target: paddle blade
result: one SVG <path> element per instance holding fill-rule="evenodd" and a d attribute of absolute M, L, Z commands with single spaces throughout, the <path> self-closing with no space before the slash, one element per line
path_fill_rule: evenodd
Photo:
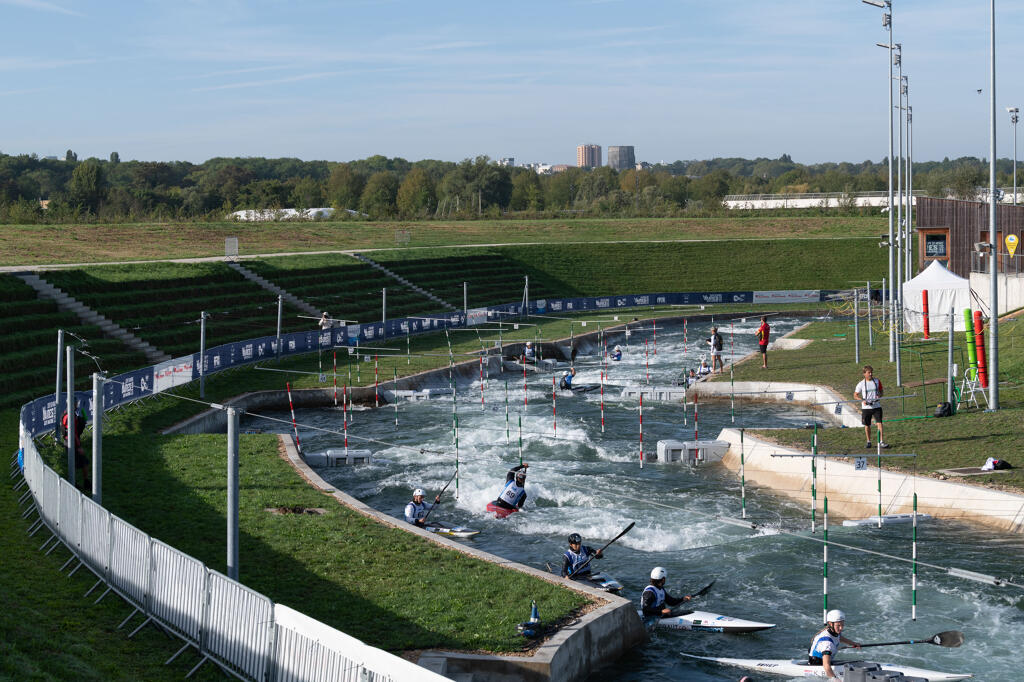
<path fill-rule="evenodd" d="M 691 598 L 695 598 L 707 594 L 718 579 L 714 579 L 713 581 L 706 586 L 697 592 L 693 594 Z"/>
<path fill-rule="evenodd" d="M 953 648 L 961 646 L 964 640 L 964 634 L 960 631 L 947 631 L 936 634 L 930 641 L 934 644 L 944 647 Z"/>

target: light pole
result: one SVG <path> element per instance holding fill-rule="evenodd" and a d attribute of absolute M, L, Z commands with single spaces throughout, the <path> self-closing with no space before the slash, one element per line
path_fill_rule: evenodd
<path fill-rule="evenodd" d="M 894 328 L 896 312 L 895 296 L 896 288 L 894 273 L 895 266 L 893 248 L 894 240 L 894 220 L 893 211 L 894 207 L 893 184 L 893 124 L 892 69 L 893 57 L 891 0 L 861 0 L 865 4 L 884 9 L 882 24 L 889 34 L 889 39 L 887 43 L 878 43 L 879 47 L 888 48 L 887 71 L 886 80 L 888 92 L 888 107 L 887 111 L 888 125 L 888 241 L 889 248 L 888 252 L 889 310 L 890 331 L 889 338 L 889 361 L 893 362 L 895 358 L 895 332 Z"/>
<path fill-rule="evenodd" d="M 988 360 L 989 378 L 989 409 L 995 411 L 999 409 L 998 373 L 998 249 L 996 210 L 997 212 L 996 178 L 996 95 L 995 91 L 996 79 L 995 16 L 995 0 L 990 0 L 990 137 L 989 238 L 991 250 L 990 264 L 991 284 L 991 304 L 990 339 Z"/>
<path fill-rule="evenodd" d="M 1019 107 L 1007 107 L 1007 112 L 1010 113 L 1010 120 L 1013 126 L 1014 141 L 1013 146 L 1014 151 L 1013 158 L 1013 205 L 1017 206 L 1017 138 L 1016 133 L 1019 116 Z"/>

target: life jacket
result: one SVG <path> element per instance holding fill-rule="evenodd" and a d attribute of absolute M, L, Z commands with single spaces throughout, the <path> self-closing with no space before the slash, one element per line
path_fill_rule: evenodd
<path fill-rule="evenodd" d="M 504 502 L 512 507 L 518 507 L 520 501 L 525 495 L 525 491 L 524 487 L 517 485 L 514 479 L 507 482 L 497 499 Z"/>
<path fill-rule="evenodd" d="M 422 502 L 418 504 L 411 501 L 406 505 L 405 512 L 405 517 L 408 522 L 413 523 L 417 520 L 425 517 L 429 507 L 426 503 Z"/>
<path fill-rule="evenodd" d="M 577 568 L 586 562 L 591 555 L 590 547 L 585 546 L 581 546 L 579 554 L 569 549 L 565 551 L 564 555 L 569 561 L 568 572 L 572 575 L 576 575 Z M 589 564 L 584 573 L 590 573 Z"/>
<path fill-rule="evenodd" d="M 812 640 L 808 655 L 809 662 L 815 665 L 820 665 L 824 655 L 834 656 L 838 651 L 840 640 L 839 636 L 831 634 L 827 627 L 817 633 Z"/>

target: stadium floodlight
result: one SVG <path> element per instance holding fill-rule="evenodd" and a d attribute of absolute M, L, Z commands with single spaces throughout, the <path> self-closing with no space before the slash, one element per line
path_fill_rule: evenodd
<path fill-rule="evenodd" d="M 863 3 L 866 4 L 881 8 L 885 8 L 888 4 L 880 0 L 862 0 Z"/>

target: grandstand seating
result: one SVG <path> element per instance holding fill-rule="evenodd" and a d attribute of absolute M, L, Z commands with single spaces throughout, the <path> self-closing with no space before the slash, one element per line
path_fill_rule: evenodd
<path fill-rule="evenodd" d="M 276 334 L 277 314 L 277 297 L 253 283 L 222 263 L 204 264 L 162 264 L 157 277 L 145 265 L 121 266 L 104 273 L 104 268 L 74 269 L 45 272 L 45 279 L 139 337 L 175 357 L 197 351 L 199 346 L 199 322 L 201 311 L 210 314 L 206 324 L 206 344 L 208 348 L 240 339 Z M 294 307 L 285 304 L 282 317 L 282 331 L 287 332 L 315 328 L 316 322 Z"/>
<path fill-rule="evenodd" d="M 76 388 L 87 389 L 91 387 L 90 375 L 99 369 L 113 374 L 148 365 L 144 355 L 128 348 L 120 341 L 103 337 L 98 327 L 83 326 L 74 314 L 59 311 L 55 302 L 38 298 L 34 290 L 16 277 L 0 273 L 0 346 L 0 406 L 17 406 L 53 390 L 55 385 L 56 339 L 57 330 L 62 329 L 86 341 L 83 350 L 98 358 L 100 366 L 80 354 L 76 360 Z M 67 340 L 80 344 L 73 337 Z"/>

